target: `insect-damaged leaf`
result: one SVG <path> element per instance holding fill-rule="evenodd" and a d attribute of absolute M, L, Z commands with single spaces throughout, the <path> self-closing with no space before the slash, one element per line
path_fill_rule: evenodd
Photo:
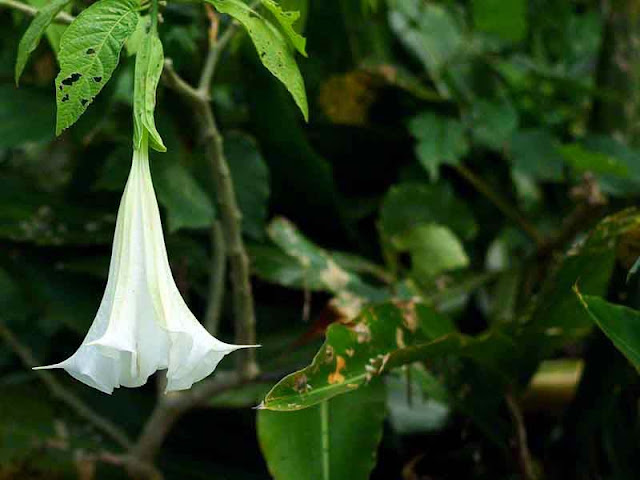
<path fill-rule="evenodd" d="M 43 34 L 56 16 L 72 0 L 53 0 L 41 8 L 25 32 L 19 44 L 17 58 L 15 68 L 15 80 L 18 86 L 20 77 L 26 65 L 30 55 L 38 45 Z"/>
<path fill-rule="evenodd" d="M 57 135 L 76 122 L 110 78 L 118 63 L 120 52 L 125 41 L 134 30 L 138 21 L 137 4 L 136 0 L 103 0 L 84 10 L 67 29 L 62 37 L 59 58 L 61 70 L 56 79 L 57 109 L 57 124 L 56 129 Z"/>
<path fill-rule="evenodd" d="M 284 378 L 266 396 L 261 408 L 279 411 L 292 411 L 309 407 L 338 395 L 351 391 L 370 381 L 390 368 L 416 361 L 443 355 L 454 354 L 472 358 L 493 370 L 497 368 L 495 360 L 513 354 L 513 345 L 507 337 L 493 333 L 486 333 L 476 337 L 472 337 L 459 333 L 448 318 L 421 304 L 392 302 L 367 308 L 352 322 L 346 324 L 334 323 L 327 331 L 325 342 L 309 366 Z M 497 372 L 507 376 L 508 372 Z"/>
<path fill-rule="evenodd" d="M 156 32 L 154 31 L 144 36 L 138 49 L 136 56 L 134 91 L 134 144 L 136 148 L 140 148 L 144 131 L 148 131 L 150 146 L 159 152 L 165 152 L 166 148 L 155 126 L 154 115 L 156 100 L 156 91 L 163 68 L 164 57 L 162 44 Z"/>
<path fill-rule="evenodd" d="M 263 5 L 272 13 L 280 25 L 282 30 L 285 34 L 292 45 L 297 51 L 306 57 L 306 40 L 304 37 L 294 30 L 293 25 L 300 19 L 300 12 L 295 11 L 284 11 L 274 0 L 261 0 Z"/>
<path fill-rule="evenodd" d="M 308 120 L 308 105 L 303 78 L 297 65 L 292 51 L 285 35 L 277 27 L 239 0 L 208 0 L 219 12 L 231 15 L 243 25 L 249 34 L 256 48 L 262 63 L 272 74 L 282 82 L 291 94 L 306 120 Z M 296 48 L 303 47 L 298 40 L 294 40 Z"/>
<path fill-rule="evenodd" d="M 386 410 L 384 384 L 378 379 L 366 387 L 346 395 L 335 398 L 301 411 L 287 412 L 259 411 L 257 422 L 259 443 L 273 478 L 280 480 L 367 480 L 375 464 L 378 444 L 381 439 Z"/>

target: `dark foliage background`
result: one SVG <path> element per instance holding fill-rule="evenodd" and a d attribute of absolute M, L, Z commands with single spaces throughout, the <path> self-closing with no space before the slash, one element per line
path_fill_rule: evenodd
<path fill-rule="evenodd" d="M 640 215 L 632 209 L 640 194 L 639 112 L 640 10 L 633 0 L 442 0 L 280 0 L 285 8 L 303 12 L 297 26 L 307 37 L 309 58 L 297 58 L 307 85 L 311 116 L 307 125 L 283 86 L 262 66 L 246 34 L 239 32 L 223 54 L 210 94 L 221 129 L 243 219 L 243 234 L 250 254 L 257 319 L 259 380 L 216 396 L 182 416 L 168 434 L 155 462 L 166 479 L 402 479 L 634 479 L 640 471 L 640 429 L 638 372 L 593 322 L 571 288 L 638 309 L 638 277 L 629 273 L 640 253 Z M 121 448 L 52 393 L 15 353 L 21 344 L 43 364 L 73 353 L 94 317 L 106 281 L 115 216 L 130 165 L 134 58 L 124 53 L 111 82 L 75 126 L 54 139 L 56 40 L 65 26 L 50 27 L 16 90 L 12 76 L 17 45 L 31 18 L 0 3 L 0 324 L 14 338 L 0 346 L 0 480 L 128 478 L 117 460 Z M 352 308 L 412 300 L 434 307 L 465 336 L 504 334 L 513 348 L 506 356 L 483 344 L 468 354 L 463 343 L 439 355 L 426 349 L 367 385 L 299 412 L 277 413 L 252 410 L 281 378 L 310 364 L 329 324 L 353 321 Z M 208 303 L 212 223 L 218 214 L 209 168 L 191 111 L 170 88 L 159 87 L 156 119 L 169 152 L 152 154 L 152 173 L 161 209 L 172 270 L 184 296 L 198 318 L 204 318 Z M 196 83 L 207 51 L 209 18 L 200 2 L 170 1 L 162 9 L 161 37 L 166 54 L 183 77 Z M 54 372 L 63 387 L 136 438 L 157 401 L 155 383 L 107 396 Z M 226 294 L 219 338 L 233 340 L 231 297 Z M 320 468 L 324 434 L 332 435 L 331 473 Z M 638 352 L 640 319 L 634 316 L 627 339 Z M 329 408 L 329 424 L 319 425 L 315 413 Z M 380 346 L 380 355 L 402 346 L 392 332 L 396 344 Z M 308 239 L 301 257 L 292 240 Z M 69 12 L 77 13 L 90 2 L 76 1 Z M 616 325 L 618 314 L 606 309 L 604 316 Z M 234 368 L 230 357 L 218 371 Z"/>

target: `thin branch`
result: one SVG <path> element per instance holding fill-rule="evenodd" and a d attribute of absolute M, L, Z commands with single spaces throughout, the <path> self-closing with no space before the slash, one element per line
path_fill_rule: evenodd
<path fill-rule="evenodd" d="M 28 15 L 33 17 L 37 15 L 39 10 L 24 3 L 14 0 L 0 0 L 0 6 L 5 6 L 24 13 Z M 60 12 L 53 20 L 54 23 L 64 24 L 68 24 L 72 23 L 75 17 L 65 12 Z"/>
<path fill-rule="evenodd" d="M 47 387 L 53 396 L 57 398 L 68 406 L 73 410 L 81 417 L 85 419 L 123 448 L 127 449 L 132 446 L 132 442 L 124 432 L 109 420 L 99 414 L 92 409 L 81 399 L 71 392 L 50 373 L 44 370 L 33 371 Z M 35 358 L 29 348 L 22 344 L 9 328 L 0 323 L 0 335 L 20 359 L 25 366 L 30 369 L 40 364 Z"/>
<path fill-rule="evenodd" d="M 197 89 L 199 93 L 208 98 L 209 93 L 214 74 L 221 54 L 235 35 L 241 25 L 237 20 L 233 20 L 220 37 L 211 42 L 210 47 L 200 78 Z M 253 10 L 260 5 L 261 1 L 255 1 L 248 6 Z"/>
<path fill-rule="evenodd" d="M 211 228 L 211 258 L 208 303 L 204 323 L 206 328 L 214 337 L 218 331 L 224 296 L 226 273 L 226 248 L 224 236 L 220 221 L 215 220 Z"/>
<path fill-rule="evenodd" d="M 524 233 L 525 233 L 539 246 L 543 245 L 544 239 L 533 224 L 528 221 L 517 209 L 509 204 L 501 195 L 496 192 L 480 177 L 463 165 L 455 165 L 455 170 L 479 192 L 489 199 L 501 212 L 519 226 Z"/>
<path fill-rule="evenodd" d="M 526 429 L 523 416 L 519 406 L 514 398 L 511 394 L 507 394 L 505 398 L 508 409 L 513 421 L 516 431 L 516 444 L 518 452 L 518 458 L 523 480 L 538 480 L 535 463 L 531 455 L 528 445 Z"/>
<path fill-rule="evenodd" d="M 215 71 L 221 54 L 236 33 L 240 25 L 238 21 L 233 21 L 227 28 L 223 34 L 210 47 L 200 78 L 198 86 L 198 91 L 202 94 L 208 96 Z"/>

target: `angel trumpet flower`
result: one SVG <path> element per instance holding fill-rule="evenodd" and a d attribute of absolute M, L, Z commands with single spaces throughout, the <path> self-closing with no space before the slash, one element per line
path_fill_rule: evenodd
<path fill-rule="evenodd" d="M 144 138 L 140 150 L 134 150 L 132 166 L 118 212 L 107 286 L 95 319 L 79 349 L 70 357 L 61 363 L 37 368 L 42 369 L 62 368 L 79 381 L 108 394 L 120 386 L 137 387 L 146 383 L 149 376 L 157 370 L 167 369 L 167 392 L 188 389 L 195 383 L 210 375 L 224 356 L 235 350 L 246 347 L 223 343 L 210 335 L 189 310 L 172 277 L 163 236 L 160 216 L 149 168 L 147 139 Z"/>

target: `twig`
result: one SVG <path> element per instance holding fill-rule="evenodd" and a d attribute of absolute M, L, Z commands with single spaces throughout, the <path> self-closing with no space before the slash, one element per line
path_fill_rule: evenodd
<path fill-rule="evenodd" d="M 211 258 L 208 303 L 204 323 L 206 328 L 212 335 L 216 335 L 218 331 L 220 318 L 224 296 L 226 273 L 226 248 L 224 236 L 220 222 L 216 219 L 211 228 Z"/>
<path fill-rule="evenodd" d="M 0 6 L 5 6 L 22 12 L 33 17 L 36 16 L 39 10 L 24 3 L 14 0 L 0 0 Z M 61 24 L 68 24 L 72 23 L 75 17 L 65 12 L 60 12 L 53 20 L 53 22 Z"/>
<path fill-rule="evenodd" d="M 57 398 L 68 406 L 73 410 L 81 417 L 85 419 L 123 448 L 127 449 L 132 446 L 132 442 L 124 432 L 109 420 L 97 413 L 82 400 L 63 386 L 51 373 L 43 370 L 36 370 L 35 373 L 47 387 L 53 396 Z M 20 359 L 25 366 L 30 369 L 39 365 L 29 348 L 22 344 L 9 328 L 0 323 L 0 335 Z"/>
<path fill-rule="evenodd" d="M 508 409 L 514 423 L 516 431 L 516 444 L 518 452 L 518 458 L 523 480 L 538 480 L 535 464 L 531 455 L 528 445 L 526 429 L 522 413 L 512 394 L 508 393 L 505 398 Z"/>
<path fill-rule="evenodd" d="M 240 25 L 238 21 L 233 21 L 221 36 L 211 44 L 200 78 L 197 91 L 208 98 L 208 96 L 215 71 L 221 54 L 236 33 Z"/>
<path fill-rule="evenodd" d="M 515 223 L 539 246 L 543 245 L 544 239 L 533 224 L 530 223 L 516 208 L 512 206 L 496 192 L 480 177 L 463 165 L 454 166 L 455 170 L 479 192 L 489 199 L 498 209 Z"/>
<path fill-rule="evenodd" d="M 220 37 L 216 39 L 210 39 L 210 47 L 200 78 L 197 89 L 198 93 L 208 99 L 210 89 L 213 78 L 221 53 L 227 46 L 237 32 L 240 25 L 239 21 L 233 20 Z M 248 6 L 253 9 L 260 5 L 261 1 L 256 1 Z"/>

